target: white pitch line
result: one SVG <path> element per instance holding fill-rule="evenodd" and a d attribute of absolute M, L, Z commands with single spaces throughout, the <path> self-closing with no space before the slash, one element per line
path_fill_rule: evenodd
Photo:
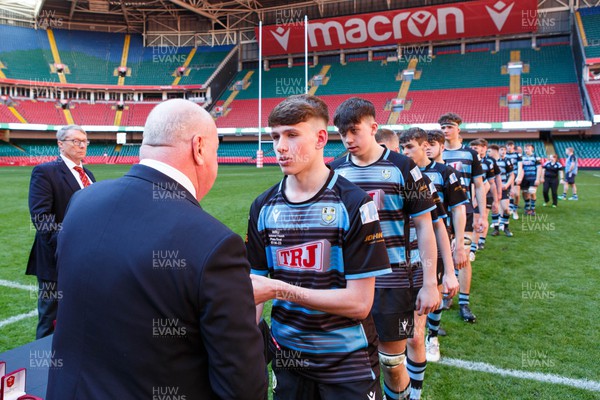
<path fill-rule="evenodd" d="M 31 285 L 24 285 L 19 283 L 6 280 L 1 280 L 0 278 L 0 286 L 3 286 L 11 288 L 26 290 L 30 291 L 38 289 L 35 286 Z"/>
<path fill-rule="evenodd" d="M 14 316 L 4 320 L 0 321 L 0 328 L 2 328 L 7 325 L 17 322 L 24 319 L 32 317 L 37 316 L 38 313 L 37 308 L 36 310 L 32 310 L 31 312 Z"/>
<path fill-rule="evenodd" d="M 560 384 L 595 392 L 600 392 L 600 382 L 593 381 L 585 379 L 579 379 L 569 378 L 557 375 L 517 370 L 505 369 L 499 368 L 489 364 L 481 362 L 477 362 L 448 358 L 442 358 L 438 363 L 445 365 L 473 371 L 485 372 L 504 376 L 508 376 L 522 379 L 526 379 L 555 384 Z"/>

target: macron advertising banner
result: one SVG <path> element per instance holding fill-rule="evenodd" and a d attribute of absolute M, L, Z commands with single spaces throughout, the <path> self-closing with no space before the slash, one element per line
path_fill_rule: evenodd
<path fill-rule="evenodd" d="M 537 0 L 482 0 L 472 2 L 386 11 L 327 19 L 310 20 L 308 24 L 308 42 L 309 52 L 368 47 L 394 44 L 428 42 L 473 37 L 480 37 L 530 32 L 537 31 Z M 263 26 L 263 56 L 304 53 L 304 15 L 296 15 L 299 11 L 277 11 L 277 24 Z M 255 34 L 259 37 L 258 27 Z"/>

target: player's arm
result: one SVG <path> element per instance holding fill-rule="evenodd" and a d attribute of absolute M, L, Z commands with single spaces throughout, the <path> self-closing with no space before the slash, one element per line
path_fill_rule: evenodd
<path fill-rule="evenodd" d="M 454 265 L 456 269 L 461 269 L 466 266 L 468 261 L 463 244 L 465 234 L 466 216 L 466 206 L 462 204 L 452 208 L 452 222 L 455 235 L 454 258 Z"/>
<path fill-rule="evenodd" d="M 258 275 L 251 275 L 254 289 L 255 301 L 259 304 L 271 299 L 286 300 L 302 306 L 331 314 L 343 316 L 348 318 L 361 320 L 367 318 L 373 303 L 375 279 L 374 277 L 360 279 L 348 280 L 346 288 L 336 289 L 310 289 L 292 285 L 282 281 L 268 278 Z"/>
<path fill-rule="evenodd" d="M 534 186 L 538 186 L 540 182 L 540 180 L 542 176 L 542 167 L 541 163 L 539 163 L 536 169 L 536 178 L 534 184 Z"/>
<path fill-rule="evenodd" d="M 435 236 L 430 212 L 427 212 L 420 215 L 412 217 L 414 222 L 418 239 L 418 247 L 423 270 L 423 286 L 419 291 L 417 299 L 416 308 L 419 315 L 423 315 L 436 310 L 439 305 L 439 293 L 437 289 L 437 281 L 436 277 L 437 267 L 437 249 Z"/>
<path fill-rule="evenodd" d="M 515 182 L 515 183 L 518 187 L 521 183 L 524 177 L 524 171 L 523 167 L 522 162 L 517 162 L 517 176 Z"/>
<path fill-rule="evenodd" d="M 246 258 L 243 243 L 240 237 L 232 233 L 215 246 L 208 255 L 204 270 L 197 285 L 199 302 L 202 306 L 199 315 L 198 321 L 210 366 L 209 378 L 211 386 L 219 398 L 230 398 L 251 400 L 262 399 L 267 390 L 267 380 L 264 372 L 266 368 L 262 335 L 255 322 L 255 308 L 252 285 L 248 273 L 250 266 Z"/>
<path fill-rule="evenodd" d="M 443 218 L 439 218 L 434 224 L 434 229 L 436 241 L 436 244 L 441 254 L 444 266 L 444 272 L 442 286 L 443 284 L 443 292 L 448 293 L 449 297 L 453 297 L 458 293 L 459 285 L 454 272 L 454 265 L 448 232 Z"/>
<path fill-rule="evenodd" d="M 488 224 L 487 220 L 484 216 L 483 210 L 486 208 L 486 194 L 482 176 L 478 176 L 473 178 L 474 183 L 475 187 L 475 197 L 480 210 L 478 226 L 477 230 L 480 232 L 484 231 Z"/>

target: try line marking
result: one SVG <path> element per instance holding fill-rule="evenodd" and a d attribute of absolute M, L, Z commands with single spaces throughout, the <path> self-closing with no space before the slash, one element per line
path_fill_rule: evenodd
<path fill-rule="evenodd" d="M 11 288 L 26 290 L 30 291 L 35 290 L 38 288 L 32 285 L 26 285 L 15 282 L 0 279 L 0 286 L 3 286 Z"/>
<path fill-rule="evenodd" d="M 37 316 L 38 314 L 37 308 L 36 310 L 33 310 L 28 313 L 17 315 L 4 320 L 0 321 L 0 328 L 2 328 L 7 325 L 32 317 Z"/>
<path fill-rule="evenodd" d="M 556 384 L 560 384 L 595 392 L 600 392 L 600 382 L 583 379 L 574 379 L 552 374 L 506 369 L 499 368 L 487 363 L 468 361 L 457 359 L 447 358 L 443 358 L 437 363 L 440 364 L 450 366 L 473 371 L 485 372 L 503 376 L 508 376 L 516 378 L 533 380 L 541 382 Z"/>

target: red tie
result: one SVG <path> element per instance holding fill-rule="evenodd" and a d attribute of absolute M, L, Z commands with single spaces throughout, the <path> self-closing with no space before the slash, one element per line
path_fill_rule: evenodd
<path fill-rule="evenodd" d="M 76 167 L 72 167 L 79 173 L 80 178 L 84 188 L 90 186 L 91 184 L 90 180 L 89 179 L 85 173 L 82 167 L 78 166 L 74 166 Z"/>

